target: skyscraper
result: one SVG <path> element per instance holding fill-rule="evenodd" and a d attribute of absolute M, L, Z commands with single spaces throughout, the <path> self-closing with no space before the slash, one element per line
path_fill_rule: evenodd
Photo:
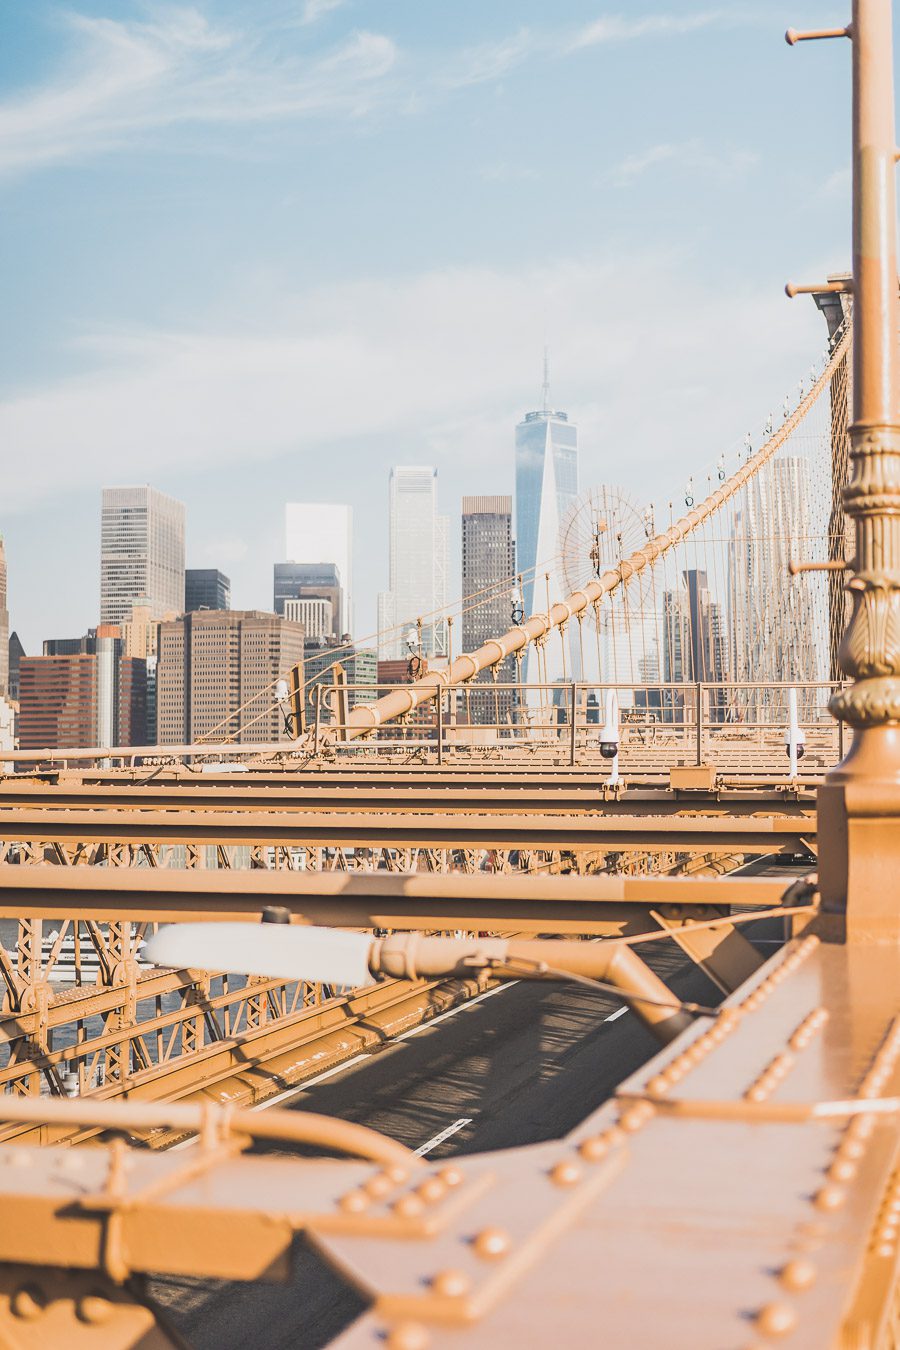
<path fill-rule="evenodd" d="M 465 652 L 474 651 L 489 639 L 502 634 L 510 625 L 515 566 L 515 548 L 512 537 L 512 500 L 510 496 L 471 496 L 462 498 L 462 647 Z M 505 721 L 512 707 L 512 691 L 500 691 L 495 699 L 477 695 L 470 701 L 473 721 L 486 722 Z M 498 682 L 510 684 L 516 680 L 515 658 L 508 658 L 499 666 Z M 491 681 L 490 673 L 484 671 L 477 682 Z"/>
<path fill-rule="evenodd" d="M 341 619 L 345 606 L 345 599 L 337 565 L 333 563 L 305 563 L 288 562 L 274 564 L 274 580 L 273 609 L 279 616 L 292 617 L 285 608 L 288 602 L 299 600 L 316 600 L 328 602 L 331 613 L 331 619 L 328 635 L 339 638 L 345 630 L 342 626 Z"/>
<path fill-rule="evenodd" d="M 7 566 L 4 542 L 0 534 L 0 699 L 9 696 L 9 616 L 7 604 Z"/>
<path fill-rule="evenodd" d="M 185 587 L 184 612 L 193 612 L 200 609 L 227 610 L 231 604 L 231 586 L 230 579 L 217 569 L 199 569 L 193 568 L 185 570 Z"/>
<path fill-rule="evenodd" d="M 303 663 L 303 629 L 297 624 L 265 612 L 201 610 L 160 624 L 157 685 L 157 736 L 159 745 L 189 743 L 204 735 L 233 737 L 239 743 L 269 742 L 287 738 L 283 718 L 274 700 L 273 687 L 278 678 L 286 678 L 292 666 Z"/>
<path fill-rule="evenodd" d="M 516 543 L 518 567 L 523 576 L 523 600 L 527 616 L 535 609 L 535 567 L 555 575 L 561 522 L 578 495 L 577 430 L 564 412 L 551 410 L 548 366 L 545 358 L 542 410 L 529 412 L 516 428 L 515 447 L 516 473 Z M 539 589 L 537 607 L 542 610 L 544 603 L 543 589 Z"/>
<path fill-rule="evenodd" d="M 442 612 L 446 607 L 448 520 L 437 513 L 437 471 L 431 466 L 395 466 L 391 471 L 389 486 L 389 590 L 378 597 L 378 649 L 380 659 L 401 659 L 407 652 L 406 634 L 422 620 L 422 655 L 427 657 L 447 653 L 447 624 Z"/>
<path fill-rule="evenodd" d="M 327 503 L 287 503 L 285 509 L 285 560 L 299 564 L 332 565 L 337 568 L 343 599 L 341 614 L 336 615 L 336 632 L 353 631 L 352 560 L 352 508 L 346 505 Z"/>
<path fill-rule="evenodd" d="M 101 579 L 100 622 L 119 624 L 130 619 L 134 604 L 148 605 L 154 618 L 172 612 L 181 613 L 184 606 L 184 554 L 185 514 L 183 504 L 148 486 L 104 488 L 102 494 L 101 529 Z"/>

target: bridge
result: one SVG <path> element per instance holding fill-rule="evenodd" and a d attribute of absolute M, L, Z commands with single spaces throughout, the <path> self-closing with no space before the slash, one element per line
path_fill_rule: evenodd
<path fill-rule="evenodd" d="M 882 1350 L 896 1346 L 900 1214 L 900 682 L 900 407 L 890 3 L 854 0 L 851 25 L 787 39 L 849 38 L 854 70 L 854 249 L 852 274 L 788 290 L 812 293 L 827 322 L 827 349 L 759 442 L 693 466 L 683 506 L 643 505 L 630 538 L 587 499 L 579 531 L 529 577 L 547 604 L 488 641 L 371 696 L 335 672 L 307 721 L 300 687 L 287 698 L 290 739 L 250 745 L 234 727 L 192 745 L 11 751 L 0 786 L 0 1343 L 15 1346 L 320 1346 L 421 1350 L 545 1343 L 699 1347 L 786 1345 Z M 711 597 L 728 595 L 730 643 Z M 554 600 L 550 581 L 572 573 L 577 584 Z"/>

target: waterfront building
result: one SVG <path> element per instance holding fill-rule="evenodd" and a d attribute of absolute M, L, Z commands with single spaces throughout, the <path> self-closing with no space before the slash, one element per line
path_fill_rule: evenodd
<path fill-rule="evenodd" d="M 101 527 L 101 578 L 100 623 L 121 624 L 130 618 L 134 604 L 147 604 L 155 618 L 169 612 L 182 612 L 184 607 L 185 570 L 184 565 L 185 511 L 182 503 L 149 486 L 104 488 L 102 494 Z"/>

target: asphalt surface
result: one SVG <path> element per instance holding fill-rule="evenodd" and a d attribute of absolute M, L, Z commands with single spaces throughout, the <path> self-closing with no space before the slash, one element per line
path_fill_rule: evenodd
<path fill-rule="evenodd" d="M 429 1160 L 522 1145 L 562 1136 L 607 1098 L 617 1085 L 655 1052 L 654 1038 L 616 996 L 573 984 L 538 985 L 521 982 L 505 986 L 430 1023 L 278 1104 L 331 1114 L 375 1128 L 416 1150 L 451 1131 L 428 1151 Z M 180 1333 L 196 1350 L 318 1350 L 359 1314 L 364 1304 L 298 1239 L 294 1277 L 283 1286 L 171 1279 L 154 1280 L 150 1292 Z M 703 1003 L 717 1003 L 719 993 L 673 944 L 660 942 L 643 950 L 646 958 L 680 997 Z"/>

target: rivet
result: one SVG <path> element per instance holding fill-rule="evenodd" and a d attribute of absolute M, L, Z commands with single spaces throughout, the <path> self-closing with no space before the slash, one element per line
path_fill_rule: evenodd
<path fill-rule="evenodd" d="M 667 1092 L 669 1085 L 667 1078 L 664 1074 L 659 1074 L 650 1079 L 647 1085 L 648 1090 L 655 1095 L 663 1095 Z"/>
<path fill-rule="evenodd" d="M 642 1127 L 654 1113 L 654 1108 L 650 1103 L 642 1102 L 634 1105 L 623 1112 L 619 1119 L 619 1125 L 626 1132 L 633 1133 Z"/>
<path fill-rule="evenodd" d="M 511 1246 L 511 1239 L 506 1231 L 498 1227 L 487 1227 L 478 1233 L 473 1242 L 473 1248 L 476 1254 L 483 1259 L 497 1259 L 506 1255 Z"/>
<path fill-rule="evenodd" d="M 890 1259 L 894 1257 L 895 1251 L 895 1246 L 891 1243 L 884 1243 L 876 1248 L 876 1255 L 885 1259 Z"/>
<path fill-rule="evenodd" d="M 422 1199 L 414 1193 L 408 1193 L 398 1198 L 392 1206 L 392 1211 L 400 1217 L 405 1218 L 416 1217 L 422 1213 L 424 1206 Z"/>
<path fill-rule="evenodd" d="M 438 1177 L 433 1175 L 426 1178 L 416 1189 L 416 1194 L 427 1204 L 434 1203 L 443 1198 L 446 1193 L 446 1185 Z"/>
<path fill-rule="evenodd" d="M 108 1298 L 98 1294 L 85 1295 L 76 1302 L 76 1315 L 81 1322 L 94 1325 L 101 1325 L 109 1321 L 114 1311 L 114 1306 Z"/>
<path fill-rule="evenodd" d="M 837 1156 L 840 1157 L 855 1160 L 861 1159 L 865 1152 L 865 1144 L 857 1138 L 847 1137 L 841 1142 L 837 1151 Z"/>
<path fill-rule="evenodd" d="M 391 1181 L 395 1185 L 399 1185 L 405 1183 L 410 1177 L 409 1169 L 399 1164 L 392 1164 L 384 1169 L 384 1173 Z"/>
<path fill-rule="evenodd" d="M 347 1193 L 340 1198 L 339 1204 L 340 1208 L 346 1212 L 355 1213 L 361 1212 L 368 1208 L 370 1203 L 370 1198 L 363 1190 L 355 1190 Z"/>
<path fill-rule="evenodd" d="M 828 1170 L 827 1175 L 830 1181 L 846 1182 L 854 1179 L 858 1170 L 855 1162 L 848 1158 L 835 1158 Z"/>
<path fill-rule="evenodd" d="M 785 1335 L 793 1330 L 797 1321 L 797 1316 L 794 1310 L 787 1305 L 778 1303 L 771 1303 L 762 1308 L 755 1319 L 758 1330 L 765 1336 L 773 1337 Z"/>
<path fill-rule="evenodd" d="M 604 1131 L 602 1136 L 606 1141 L 610 1148 L 622 1142 L 626 1136 L 618 1124 L 613 1124 Z"/>
<path fill-rule="evenodd" d="M 843 1189 L 837 1185 L 827 1184 L 820 1189 L 814 1197 L 814 1203 L 818 1209 L 833 1210 L 839 1208 L 844 1202 L 846 1197 Z"/>
<path fill-rule="evenodd" d="M 580 1145 L 578 1150 L 579 1154 L 584 1160 L 593 1162 L 601 1160 L 608 1154 L 609 1146 L 605 1139 L 601 1136 L 594 1136 L 583 1141 Z"/>
<path fill-rule="evenodd" d="M 452 1188 L 461 1184 L 464 1179 L 464 1173 L 458 1167 L 452 1166 L 446 1166 L 437 1174 L 448 1188 Z"/>
<path fill-rule="evenodd" d="M 32 1283 L 17 1287 L 10 1300 L 10 1307 L 13 1315 L 24 1320 L 34 1320 L 44 1311 L 47 1301 L 41 1289 Z"/>
<path fill-rule="evenodd" d="M 389 1350 L 425 1350 L 429 1343 L 429 1336 L 425 1327 L 418 1323 L 410 1322 L 403 1322 L 395 1325 L 388 1334 L 385 1343 Z"/>
<path fill-rule="evenodd" d="M 550 1170 L 549 1177 L 553 1184 L 559 1186 L 570 1186 L 575 1184 L 580 1180 L 582 1175 L 581 1170 L 573 1160 L 561 1160 Z"/>
<path fill-rule="evenodd" d="M 794 1292 L 799 1292 L 810 1288 L 814 1283 L 817 1277 L 817 1271 L 815 1266 L 812 1262 L 802 1259 L 791 1259 L 781 1270 L 779 1278 L 781 1283 L 788 1289 Z"/>
<path fill-rule="evenodd" d="M 471 1287 L 471 1280 L 465 1272 L 455 1269 L 443 1270 L 435 1276 L 431 1283 L 434 1292 L 439 1295 L 454 1298 L 461 1297 L 468 1293 Z"/>
<path fill-rule="evenodd" d="M 367 1181 L 363 1188 L 366 1193 L 373 1198 L 379 1198 L 385 1195 L 393 1189 L 394 1184 L 386 1173 L 382 1172 L 376 1174 Z"/>

